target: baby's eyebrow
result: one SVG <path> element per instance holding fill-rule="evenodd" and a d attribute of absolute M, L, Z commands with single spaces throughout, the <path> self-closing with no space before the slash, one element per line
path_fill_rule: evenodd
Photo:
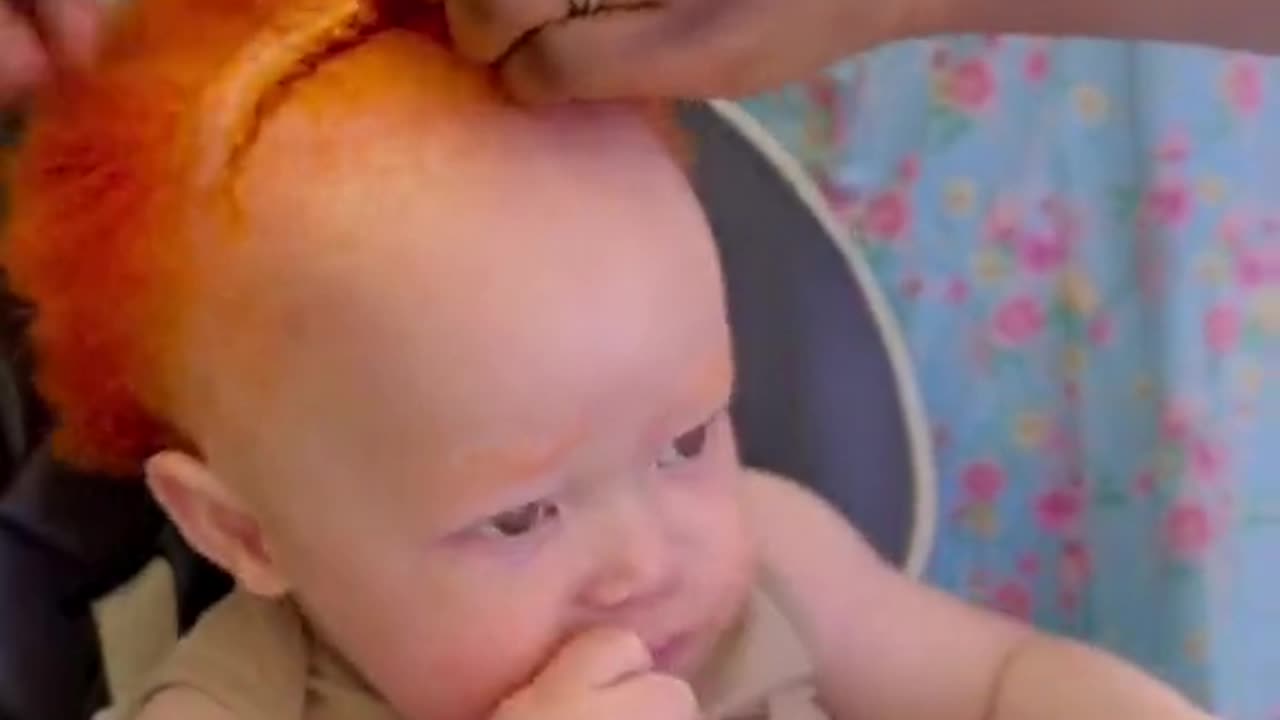
<path fill-rule="evenodd" d="M 478 443 L 453 451 L 445 461 L 450 470 L 473 476 L 510 479 L 541 477 L 553 473 L 564 465 L 570 453 L 584 441 L 588 431 L 586 423 L 578 423 L 576 427 L 553 438 L 526 439 L 518 442 L 498 443 Z"/>
<path fill-rule="evenodd" d="M 427 498 L 427 503 L 438 515 L 442 525 L 451 526 L 474 521 L 485 515 L 499 512 L 513 504 L 528 501 L 553 493 L 563 479 L 559 471 L 573 446 L 513 450 L 496 446 L 477 446 L 452 453 L 448 463 L 440 472 L 440 477 L 449 478 L 428 494 L 437 496 Z"/>
<path fill-rule="evenodd" d="M 738 379 L 731 353 L 723 357 L 719 352 L 715 352 L 708 358 L 704 360 L 698 380 L 698 392 L 705 402 L 713 402 L 718 403 L 716 413 L 726 410 L 731 406 L 739 391 Z"/>

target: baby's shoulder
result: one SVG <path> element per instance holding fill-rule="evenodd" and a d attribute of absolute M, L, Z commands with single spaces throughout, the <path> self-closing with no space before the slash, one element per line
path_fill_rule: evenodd
<path fill-rule="evenodd" d="M 164 720 L 168 718 L 192 718 L 196 720 L 288 720 L 304 716 L 310 652 L 309 643 L 299 614 L 290 603 L 235 591 L 208 610 L 121 710 L 120 720 Z"/>
<path fill-rule="evenodd" d="M 862 535 L 850 524 L 843 514 L 816 494 L 793 480 L 761 470 L 748 469 L 744 482 L 748 521 L 764 570 L 771 581 L 780 585 L 787 595 L 796 595 L 799 608 L 810 608 L 809 595 L 831 597 L 831 584 L 837 578 L 847 583 L 859 584 L 874 579 L 886 571 L 886 566 Z M 833 578 L 832 568 L 840 568 Z"/>
<path fill-rule="evenodd" d="M 788 549 L 807 545 L 809 550 L 824 549 L 828 551 L 855 550 L 866 544 L 861 536 L 841 512 L 815 493 L 792 479 L 764 470 L 749 468 L 744 470 L 746 509 L 753 527 L 762 542 L 772 546 L 784 543 Z"/>

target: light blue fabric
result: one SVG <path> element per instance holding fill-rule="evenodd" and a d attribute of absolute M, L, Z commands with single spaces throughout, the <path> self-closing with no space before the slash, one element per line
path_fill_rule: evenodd
<path fill-rule="evenodd" d="M 820 78 L 747 104 L 816 174 L 842 218 L 860 230 L 876 272 L 903 322 L 935 428 L 942 486 L 941 533 L 930 579 L 962 595 L 1106 646 L 1145 665 L 1230 720 L 1280 719 L 1280 168 L 1280 64 L 1201 49 L 1088 41 L 960 37 L 900 44 L 845 62 Z"/>

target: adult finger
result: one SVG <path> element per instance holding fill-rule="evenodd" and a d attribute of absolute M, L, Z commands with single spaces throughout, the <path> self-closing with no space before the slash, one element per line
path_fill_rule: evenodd
<path fill-rule="evenodd" d="M 48 60 L 38 37 L 27 19 L 7 3 L 0 0 L 0 108 L 12 101 L 23 92 L 29 89 L 48 72 Z"/>
<path fill-rule="evenodd" d="M 37 5 L 41 26 L 52 51 L 60 58 L 79 65 L 87 64 L 96 54 L 104 21 L 104 11 L 99 0 L 44 0 Z"/>
<path fill-rule="evenodd" d="M 452 38 L 458 52 L 472 61 L 488 64 L 497 61 L 524 37 L 538 28 L 560 20 L 569 14 L 569 0 L 444 0 Z"/>
<path fill-rule="evenodd" d="M 674 97 L 697 98 L 734 93 L 749 75 L 747 67 L 733 64 L 735 58 L 744 56 L 733 47 L 734 36 L 723 33 L 700 32 L 700 26 L 689 25 L 670 8 L 639 6 L 633 9 L 611 11 L 546 27 L 523 43 L 503 64 L 501 71 L 505 85 L 514 97 L 529 104 L 573 99 L 598 100 L 626 97 Z"/>

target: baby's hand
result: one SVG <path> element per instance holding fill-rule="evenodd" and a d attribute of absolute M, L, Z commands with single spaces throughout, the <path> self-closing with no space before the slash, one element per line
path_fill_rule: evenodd
<path fill-rule="evenodd" d="M 533 682 L 510 697 L 499 708 L 491 720 L 655 720 L 697 720 L 701 712 L 689 684 L 677 678 L 653 672 L 652 658 L 644 643 L 632 633 L 602 629 L 588 632 L 568 643 Z"/>

